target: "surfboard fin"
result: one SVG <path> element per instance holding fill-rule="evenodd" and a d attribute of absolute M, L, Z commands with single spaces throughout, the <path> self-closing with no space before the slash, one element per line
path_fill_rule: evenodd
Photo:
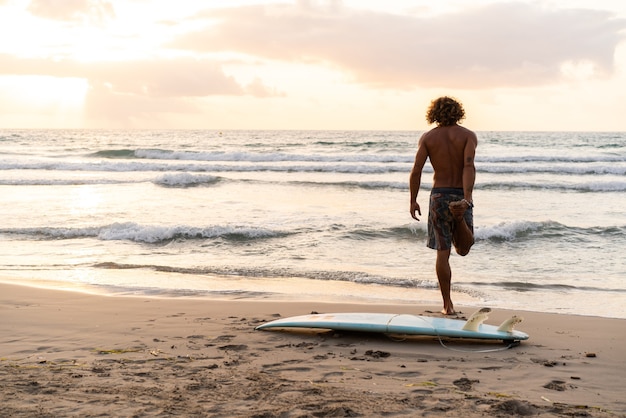
<path fill-rule="evenodd" d="M 523 321 L 523 317 L 516 316 L 512 316 L 512 317 L 506 320 L 501 324 L 497 330 L 498 331 L 511 333 L 514 329 L 515 326 Z"/>
<path fill-rule="evenodd" d="M 491 312 L 491 308 L 482 308 L 471 315 L 469 319 L 466 322 L 462 329 L 468 331 L 474 331 L 474 332 L 478 331 L 478 327 L 488 318 L 488 314 Z"/>

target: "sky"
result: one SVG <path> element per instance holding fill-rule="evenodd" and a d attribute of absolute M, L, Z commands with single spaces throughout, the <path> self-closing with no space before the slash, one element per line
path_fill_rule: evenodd
<path fill-rule="evenodd" d="M 0 128 L 207 129 L 428 130 L 424 115 L 431 100 L 443 95 L 455 97 L 464 104 L 467 116 L 463 124 L 472 130 L 545 131 L 626 131 L 626 0 L 536 0 L 532 1 L 464 0 L 272 0 L 0 0 Z"/>

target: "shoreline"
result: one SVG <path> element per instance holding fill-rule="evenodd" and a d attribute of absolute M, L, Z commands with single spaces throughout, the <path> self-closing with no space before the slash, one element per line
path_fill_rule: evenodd
<path fill-rule="evenodd" d="M 391 312 L 438 316 L 439 305 L 377 304 L 310 301 L 201 299 L 136 296 L 105 296 L 0 283 L 0 308 L 4 320 L 0 324 L 0 372 L 4 386 L 0 390 L 0 416 L 173 416 L 343 416 L 416 415 L 458 416 L 460 409 L 465 417 L 516 415 L 567 416 L 580 412 L 593 417 L 614 417 L 626 413 L 623 388 L 626 384 L 626 320 L 524 311 L 524 321 L 516 328 L 530 334 L 530 339 L 508 350 L 502 344 L 463 340 L 420 337 L 399 339 L 377 334 L 303 330 L 279 331 L 255 331 L 253 327 L 276 318 L 319 312 Z M 518 311 L 496 309 L 485 323 L 498 324 Z M 456 307 L 467 317 L 478 307 L 460 304 Z"/>
<path fill-rule="evenodd" d="M 139 297 L 173 299 L 228 300 L 313 302 L 322 300 L 332 303 L 347 303 L 385 305 L 437 305 L 441 297 L 438 287 L 426 288 L 419 287 L 385 286 L 380 287 L 376 284 L 366 284 L 349 281 L 318 280 L 295 277 L 232 277 L 216 275 L 207 276 L 211 284 L 210 290 L 196 283 L 186 274 L 133 269 L 129 271 L 116 271 L 108 276 L 100 276 L 95 280 L 96 284 L 88 282 L 64 281 L 39 277 L 0 275 L 0 284 L 23 286 L 51 290 L 61 290 L 106 297 Z M 136 279 L 139 274 L 141 282 L 153 282 L 155 287 L 150 289 L 117 286 L 115 283 L 128 277 Z M 453 290 L 454 303 L 474 305 L 480 305 L 479 299 L 467 293 Z M 54 272 L 54 274 L 72 274 L 68 271 Z M 207 277 L 202 276 L 202 282 L 206 283 Z M 179 287 L 172 287 L 172 283 L 176 283 Z M 96 283 L 112 283 L 102 285 Z"/>
<path fill-rule="evenodd" d="M 0 284 L 14 285 L 53 290 L 69 291 L 106 297 L 136 297 L 211 300 L 287 301 L 300 302 L 323 301 L 334 303 L 349 303 L 369 305 L 391 305 L 414 306 L 418 308 L 423 305 L 438 306 L 441 302 L 441 296 L 434 279 L 432 287 L 398 287 L 348 281 L 316 280 L 294 277 L 234 277 L 215 275 L 208 276 L 211 284 L 210 289 L 205 286 L 207 276 L 194 277 L 186 274 L 133 269 L 106 272 L 88 280 L 80 279 L 61 280 L 55 279 L 53 275 L 65 275 L 71 277 L 75 273 L 71 270 L 46 272 L 37 277 L 30 275 L 0 275 Z M 530 307 L 518 300 L 508 300 L 506 304 L 501 300 L 485 300 L 474 291 L 459 290 L 459 284 L 453 284 L 452 296 L 455 306 L 489 307 L 495 310 L 499 310 L 618 319 L 626 319 L 619 295 L 613 295 L 605 300 L 606 310 L 600 313 L 579 304 L 563 307 L 547 309 L 543 306 Z M 154 288 L 138 287 L 138 288 L 118 286 L 118 280 L 136 281 L 139 274 L 139 282 L 154 283 Z M 172 283 L 176 283 L 180 287 L 173 287 Z M 611 306 L 617 309 L 610 311 Z"/>

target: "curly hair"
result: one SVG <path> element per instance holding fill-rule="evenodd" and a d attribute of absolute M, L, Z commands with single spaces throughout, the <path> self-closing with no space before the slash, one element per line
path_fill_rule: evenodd
<path fill-rule="evenodd" d="M 465 118 L 465 112 L 461 103 L 451 97 L 443 96 L 432 101 L 426 113 L 426 119 L 430 125 L 435 122 L 440 126 L 450 126 L 456 124 Z"/>

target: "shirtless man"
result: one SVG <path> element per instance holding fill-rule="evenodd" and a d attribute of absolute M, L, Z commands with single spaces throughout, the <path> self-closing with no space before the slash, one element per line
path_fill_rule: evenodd
<path fill-rule="evenodd" d="M 431 124 L 436 122 L 438 126 L 423 134 L 419 141 L 418 148 L 409 181 L 410 191 L 410 215 L 419 222 L 416 212 L 421 216 L 420 206 L 417 202 L 423 168 L 428 158 L 434 170 L 433 185 L 430 197 L 428 223 L 428 247 L 437 250 L 436 263 L 436 272 L 443 301 L 443 314 L 448 315 L 456 314 L 450 295 L 451 285 L 451 271 L 449 260 L 452 245 L 460 256 L 466 256 L 474 242 L 473 229 L 473 202 L 472 195 L 475 179 L 474 157 L 477 144 L 477 138 L 474 132 L 458 125 L 465 115 L 462 105 L 454 99 L 447 97 L 442 97 L 432 101 L 426 115 L 427 121 Z"/>

